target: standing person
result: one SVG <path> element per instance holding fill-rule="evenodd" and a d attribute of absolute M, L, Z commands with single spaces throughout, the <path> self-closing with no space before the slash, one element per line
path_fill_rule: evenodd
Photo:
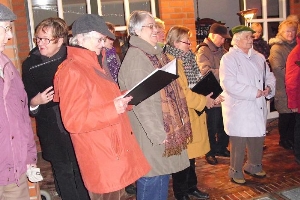
<path fill-rule="evenodd" d="M 75 47 L 67 47 L 67 58 L 59 67 L 54 79 L 55 101 L 59 100 L 63 123 L 70 133 L 76 155 L 85 185 L 89 192 L 91 200 L 116 200 L 125 198 L 125 194 L 124 187 L 132 183 L 149 171 L 150 167 L 141 150 L 132 132 L 126 110 L 131 97 L 121 98 L 121 92 L 118 86 L 112 78 L 106 64 L 105 51 L 103 48 L 107 37 L 114 39 L 116 38 L 109 30 L 102 17 L 98 15 L 90 14 L 85 14 L 80 17 L 73 23 L 72 28 L 73 38 L 70 39 L 70 44 Z"/>
<path fill-rule="evenodd" d="M 266 126 L 267 111 L 265 97 L 271 98 L 275 92 L 275 77 L 268 67 L 265 66 L 265 60 L 264 56 L 256 51 L 252 48 L 253 42 L 253 30 L 246 26 L 240 25 L 232 28 L 233 37 L 232 42 L 233 47 L 230 48 L 228 53 L 223 56 L 221 60 L 219 72 L 220 78 L 220 83 L 223 89 L 223 93 L 225 100 L 222 104 L 222 110 L 224 118 L 224 127 L 226 132 L 230 138 L 230 161 L 229 176 L 232 182 L 239 184 L 243 184 L 246 182 L 243 173 L 243 168 L 245 173 L 258 178 L 264 178 L 266 174 L 262 167 L 263 145 L 264 141 Z M 247 159 L 244 165 L 245 150 L 247 147 Z"/>
<path fill-rule="evenodd" d="M 265 59 L 269 59 L 268 58 L 270 54 L 270 47 L 267 42 L 263 39 L 262 34 L 263 32 L 261 24 L 256 22 L 251 24 L 251 28 L 256 32 L 254 33 L 253 34 L 254 38 L 253 42 L 253 46 L 254 50 L 255 50 L 264 55 Z"/>
<path fill-rule="evenodd" d="M 26 93 L 19 73 L 8 57 L 3 53 L 6 43 L 13 37 L 12 32 L 11 22 L 16 20 L 16 15 L 8 8 L 0 3 L 0 75 L 1 79 L 0 84 L 0 91 L 1 96 L 0 101 L 0 139 L 1 143 L 0 168 L 0 199 L 3 200 L 30 200 L 26 174 L 27 167 L 30 165 L 36 165 L 37 159 L 37 154 L 35 142 L 28 111 L 28 102 Z"/>
<path fill-rule="evenodd" d="M 155 19 L 155 23 L 157 27 L 158 31 L 157 32 L 157 38 L 158 44 L 161 46 L 159 47 L 164 47 L 166 41 L 165 40 L 165 25 L 164 21 L 160 20 L 162 19 L 156 18 Z"/>
<path fill-rule="evenodd" d="M 118 74 L 120 67 L 121 64 L 120 59 L 118 55 L 114 46 L 113 47 L 115 39 L 110 38 L 108 37 L 105 42 L 104 45 L 106 57 L 107 66 L 110 71 L 111 75 L 113 79 L 117 84 L 118 80 Z M 115 33 L 115 27 L 112 23 L 106 22 L 106 24 L 110 32 L 114 35 Z"/>
<path fill-rule="evenodd" d="M 204 112 L 199 116 L 195 110 L 201 112 L 205 107 L 210 108 L 214 106 L 214 100 L 210 97 L 212 94 L 205 96 L 192 92 L 191 88 L 196 84 L 201 77 L 200 70 L 196 62 L 194 53 L 190 49 L 191 43 L 189 39 L 190 37 L 190 30 L 183 26 L 173 26 L 167 33 L 166 53 L 170 60 L 177 59 L 177 67 L 179 78 L 179 84 L 183 89 L 187 102 L 191 124 L 193 137 L 193 141 L 189 144 L 187 149 L 190 163 L 190 167 L 184 170 L 172 174 L 174 195 L 177 200 L 186 200 L 190 199 L 188 195 L 190 195 L 197 199 L 208 199 L 210 195 L 197 189 L 197 178 L 195 168 L 195 158 L 205 155 L 209 150 L 209 143 L 206 122 L 206 113 Z"/>
<path fill-rule="evenodd" d="M 37 46 L 29 54 L 29 55 L 23 63 L 22 68 L 24 85 L 27 92 L 30 105 L 30 114 L 35 117 L 36 121 L 37 131 L 41 146 L 43 158 L 51 163 L 54 174 L 54 178 L 57 184 L 57 191 L 63 200 L 82 200 L 89 199 L 88 193 L 83 183 L 70 136 L 62 122 L 58 103 L 53 103 L 53 83 L 54 75 L 60 63 L 67 58 L 67 48 L 65 44 L 68 33 L 68 28 L 66 23 L 63 19 L 57 18 L 47 18 L 37 25 L 35 33 L 35 41 Z"/>
<path fill-rule="evenodd" d="M 121 63 L 119 57 L 116 52 L 114 45 L 114 39 L 108 37 L 104 43 L 106 58 L 107 66 L 113 79 L 117 84 L 118 82 L 118 75 Z M 136 187 L 133 185 L 135 184 L 131 184 L 125 187 L 125 191 L 129 194 L 136 194 Z M 111 22 L 106 22 L 106 24 L 109 30 L 112 34 L 115 34 L 115 28 L 114 24 L 110 23 Z"/>
<path fill-rule="evenodd" d="M 151 166 L 151 170 L 149 173 L 137 180 L 137 200 L 163 200 L 167 199 L 169 178 L 170 174 L 186 169 L 189 165 L 188 155 L 186 150 L 188 141 L 191 139 L 191 129 L 186 101 L 182 90 L 177 81 L 174 81 L 164 88 L 136 106 L 129 113 L 130 120 L 133 127 L 133 132 L 136 136 L 144 154 Z M 119 78 L 119 84 L 122 90 L 126 90 L 130 89 L 156 69 L 161 67 L 169 62 L 167 56 L 163 54 L 163 50 L 157 43 L 157 29 L 154 18 L 149 12 L 143 11 L 134 11 L 129 18 L 128 30 L 130 35 L 130 46 L 125 57 L 120 69 Z"/>
<path fill-rule="evenodd" d="M 295 120 L 295 114 L 288 107 L 286 90 L 285 81 L 286 61 L 288 56 L 292 49 L 296 46 L 296 42 L 295 38 L 298 25 L 296 21 L 285 20 L 279 25 L 278 30 L 276 37 L 269 40 L 269 44 L 271 47 L 269 59 L 270 64 L 273 72 L 276 78 L 276 88 L 275 97 L 274 101 L 275 107 L 279 114 L 278 123 L 278 128 L 280 136 L 279 145 L 286 149 L 293 149 L 294 132 Z"/>
<path fill-rule="evenodd" d="M 294 139 L 294 149 L 295 159 L 298 164 L 300 164 L 300 32 L 298 32 L 297 37 L 297 43 L 296 47 L 292 50 L 288 56 L 286 66 L 286 74 L 285 79 L 286 85 L 286 89 L 288 100 L 288 107 L 295 115 Z"/>
<path fill-rule="evenodd" d="M 210 28 L 209 34 L 207 39 L 206 37 L 202 44 L 197 53 L 197 62 L 201 72 L 204 76 L 208 71 L 212 71 L 218 81 L 219 81 L 219 71 L 220 61 L 223 55 L 227 52 L 223 46 L 226 38 L 231 38 L 226 27 L 218 23 L 214 23 Z M 205 156 L 206 161 L 210 164 L 215 165 L 219 163 L 215 157 L 216 156 L 230 157 L 230 152 L 227 148 L 229 142 L 229 138 L 224 129 L 221 105 L 217 103 L 213 108 L 206 110 L 207 120 L 207 124 L 210 146 L 210 150 Z"/>

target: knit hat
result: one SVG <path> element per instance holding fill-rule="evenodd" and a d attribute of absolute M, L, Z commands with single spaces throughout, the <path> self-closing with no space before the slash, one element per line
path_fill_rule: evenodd
<path fill-rule="evenodd" d="M 224 25 L 217 23 L 213 23 L 215 24 L 212 24 L 210 28 L 209 33 L 217 34 L 223 37 L 224 38 L 231 38 L 231 37 L 228 32 L 227 27 L 224 26 Z"/>
<path fill-rule="evenodd" d="M 94 14 L 84 14 L 76 20 L 74 22 L 72 26 L 72 32 L 73 36 L 77 35 L 78 34 L 87 33 L 93 31 L 99 32 L 100 33 L 112 39 L 115 39 L 115 35 L 109 31 L 109 30 L 102 16 L 101 16 Z"/>
<path fill-rule="evenodd" d="M 249 27 L 243 25 L 239 25 L 234 27 L 233 27 L 231 31 L 233 35 L 234 34 L 235 34 L 242 31 L 249 31 L 253 33 L 255 33 L 255 31 Z"/>
<path fill-rule="evenodd" d="M 9 8 L 4 5 L 0 3 L 0 21 L 12 21 L 16 20 L 17 17 L 16 16 Z"/>

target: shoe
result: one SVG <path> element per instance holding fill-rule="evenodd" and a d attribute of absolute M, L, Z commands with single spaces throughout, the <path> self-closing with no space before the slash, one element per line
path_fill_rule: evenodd
<path fill-rule="evenodd" d="M 225 150 L 220 152 L 216 152 L 216 156 L 226 157 L 230 157 L 230 151 L 226 149 Z"/>
<path fill-rule="evenodd" d="M 176 197 L 176 200 L 190 200 L 189 196 L 187 195 L 180 197 Z"/>
<path fill-rule="evenodd" d="M 246 183 L 246 180 L 244 178 L 238 179 L 240 178 L 231 178 L 231 182 L 242 185 Z"/>
<path fill-rule="evenodd" d="M 208 163 L 209 164 L 214 165 L 218 164 L 218 162 L 216 158 L 214 157 L 216 156 L 206 156 L 205 158 Z"/>
<path fill-rule="evenodd" d="M 287 140 L 281 140 L 283 141 L 279 141 L 279 145 L 283 147 L 285 149 L 289 150 L 293 150 L 293 146 L 291 146 L 290 142 Z"/>
<path fill-rule="evenodd" d="M 245 173 L 256 178 L 262 178 L 266 177 L 266 172 L 262 170 L 263 171 L 259 172 L 253 174 L 245 170 L 244 171 Z"/>
<path fill-rule="evenodd" d="M 136 195 L 136 187 L 132 184 L 131 184 L 127 186 L 126 185 L 125 190 L 126 192 L 131 195 Z"/>
<path fill-rule="evenodd" d="M 194 191 L 187 193 L 195 199 L 204 199 L 202 200 L 206 199 L 209 199 L 209 194 L 204 192 L 203 192 L 196 188 Z"/>
<path fill-rule="evenodd" d="M 263 151 L 267 149 L 267 145 L 264 144 L 263 147 Z"/>

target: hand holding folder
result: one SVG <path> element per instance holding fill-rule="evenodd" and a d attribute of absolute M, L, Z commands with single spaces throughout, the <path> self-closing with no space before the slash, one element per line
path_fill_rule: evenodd
<path fill-rule="evenodd" d="M 144 100 L 148 98 L 160 90 L 179 77 L 177 74 L 177 64 L 176 59 L 175 59 L 170 62 L 161 68 L 156 69 L 141 81 L 137 84 L 130 90 L 125 93 L 122 97 L 126 97 L 131 96 L 134 98 L 127 104 L 132 105 L 137 105 Z"/>

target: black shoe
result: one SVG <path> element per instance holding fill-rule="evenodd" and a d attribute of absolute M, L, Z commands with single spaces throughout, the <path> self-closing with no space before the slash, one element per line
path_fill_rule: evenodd
<path fill-rule="evenodd" d="M 216 158 L 214 157 L 216 156 L 206 156 L 205 158 L 208 163 L 212 165 L 214 165 L 218 164 L 218 162 Z"/>
<path fill-rule="evenodd" d="M 279 141 L 279 145 L 283 147 L 285 149 L 289 150 L 293 150 L 293 146 L 291 146 L 290 142 L 287 140 L 281 140 L 283 141 Z"/>
<path fill-rule="evenodd" d="M 190 200 L 189 196 L 188 195 L 184 195 L 186 196 L 176 197 L 176 200 Z"/>
<path fill-rule="evenodd" d="M 127 186 L 126 185 L 125 190 L 126 192 L 131 195 L 136 195 L 136 187 L 132 184 L 131 184 Z"/>
<path fill-rule="evenodd" d="M 226 157 L 230 157 L 230 151 L 226 149 L 224 151 L 216 152 L 216 156 Z"/>
<path fill-rule="evenodd" d="M 209 194 L 201 191 L 199 189 L 195 189 L 194 191 L 187 193 L 192 196 L 194 197 L 192 198 L 200 199 L 204 199 L 202 200 L 206 199 L 209 199 Z"/>

